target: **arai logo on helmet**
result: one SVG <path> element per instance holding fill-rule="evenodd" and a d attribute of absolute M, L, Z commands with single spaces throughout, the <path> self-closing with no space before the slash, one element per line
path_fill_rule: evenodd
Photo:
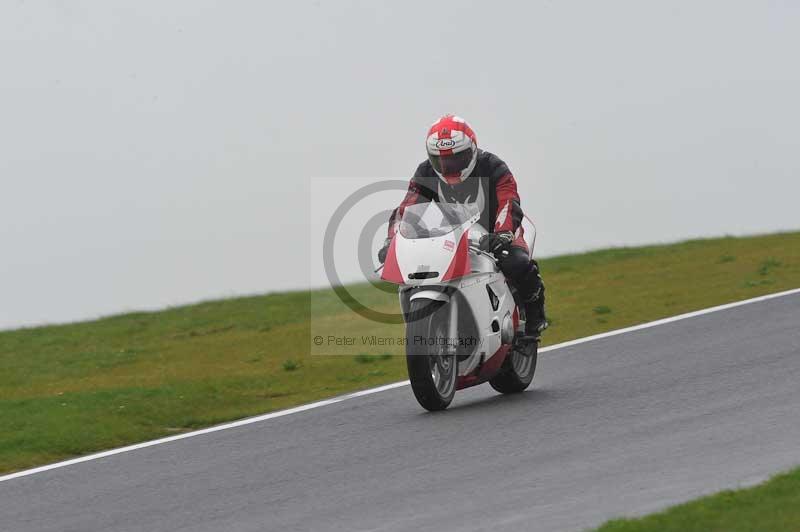
<path fill-rule="evenodd" d="M 456 141 L 452 139 L 438 139 L 435 145 L 436 148 L 441 150 L 454 148 L 456 144 Z"/>

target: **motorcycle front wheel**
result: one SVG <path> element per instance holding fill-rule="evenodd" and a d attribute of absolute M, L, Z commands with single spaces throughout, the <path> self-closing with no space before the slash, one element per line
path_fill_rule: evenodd
<path fill-rule="evenodd" d="M 438 411 L 446 409 L 452 401 L 455 392 L 458 368 L 455 354 L 447 354 L 448 313 L 443 309 L 444 302 L 424 299 L 412 300 L 406 322 L 406 354 L 408 371 L 412 389 L 417 400 L 422 407 L 430 411 Z"/>

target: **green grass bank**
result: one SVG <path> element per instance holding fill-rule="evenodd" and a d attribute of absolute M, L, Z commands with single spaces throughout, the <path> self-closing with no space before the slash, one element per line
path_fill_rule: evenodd
<path fill-rule="evenodd" d="M 331 291 L 284 293 L 208 302 L 154 312 L 119 315 L 88 322 L 0 332 L 0 472 L 8 472 L 87 453 L 187 431 L 241 417 L 253 415 L 406 378 L 402 347 L 336 346 L 329 349 L 330 356 L 311 355 L 311 333 L 402 336 L 402 326 L 367 322 L 344 307 Z M 545 335 L 545 345 L 733 301 L 800 287 L 800 232 L 751 237 L 696 240 L 676 244 L 615 249 L 547 259 L 540 262 L 548 289 L 548 307 L 552 325 Z M 385 312 L 397 312 L 397 295 L 362 285 L 349 288 L 358 298 Z"/>
<path fill-rule="evenodd" d="M 758 531 L 781 532 L 797 532 L 800 528 L 800 468 L 791 472 L 779 475 L 765 483 L 752 488 L 723 492 L 670 508 L 665 511 L 637 519 L 617 519 L 610 521 L 599 528 L 597 532 L 754 532 Z"/>

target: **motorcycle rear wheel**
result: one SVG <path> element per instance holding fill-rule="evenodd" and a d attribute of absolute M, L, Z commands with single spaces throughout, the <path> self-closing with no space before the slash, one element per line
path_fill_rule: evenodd
<path fill-rule="evenodd" d="M 414 395 L 421 406 L 430 411 L 438 411 L 446 409 L 452 401 L 455 393 L 458 366 L 455 354 L 448 354 L 446 342 L 448 327 L 448 316 L 443 310 L 444 302 L 421 299 L 412 301 L 406 322 L 406 355 L 409 378 Z"/>
<path fill-rule="evenodd" d="M 524 344 L 515 343 L 512 348 L 503 364 L 501 372 L 489 381 L 490 385 L 497 391 L 504 394 L 520 393 L 527 389 L 531 383 L 535 373 L 538 357 L 538 342 L 528 342 Z"/>

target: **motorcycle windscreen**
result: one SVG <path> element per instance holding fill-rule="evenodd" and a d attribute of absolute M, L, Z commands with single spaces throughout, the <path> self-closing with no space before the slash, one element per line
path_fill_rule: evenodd
<path fill-rule="evenodd" d="M 466 204 L 429 201 L 412 205 L 406 207 L 400 218 L 399 231 L 405 239 L 421 239 L 441 237 L 454 232 L 469 220 L 480 213 L 477 205 L 473 203 Z"/>
<path fill-rule="evenodd" d="M 470 274 L 469 237 L 468 232 L 462 229 L 480 214 L 476 206 L 472 204 L 456 204 L 432 202 L 426 202 L 409 206 L 404 211 L 400 219 L 399 229 L 390 246 L 385 267 L 381 277 L 389 282 L 417 285 L 436 284 Z"/>

